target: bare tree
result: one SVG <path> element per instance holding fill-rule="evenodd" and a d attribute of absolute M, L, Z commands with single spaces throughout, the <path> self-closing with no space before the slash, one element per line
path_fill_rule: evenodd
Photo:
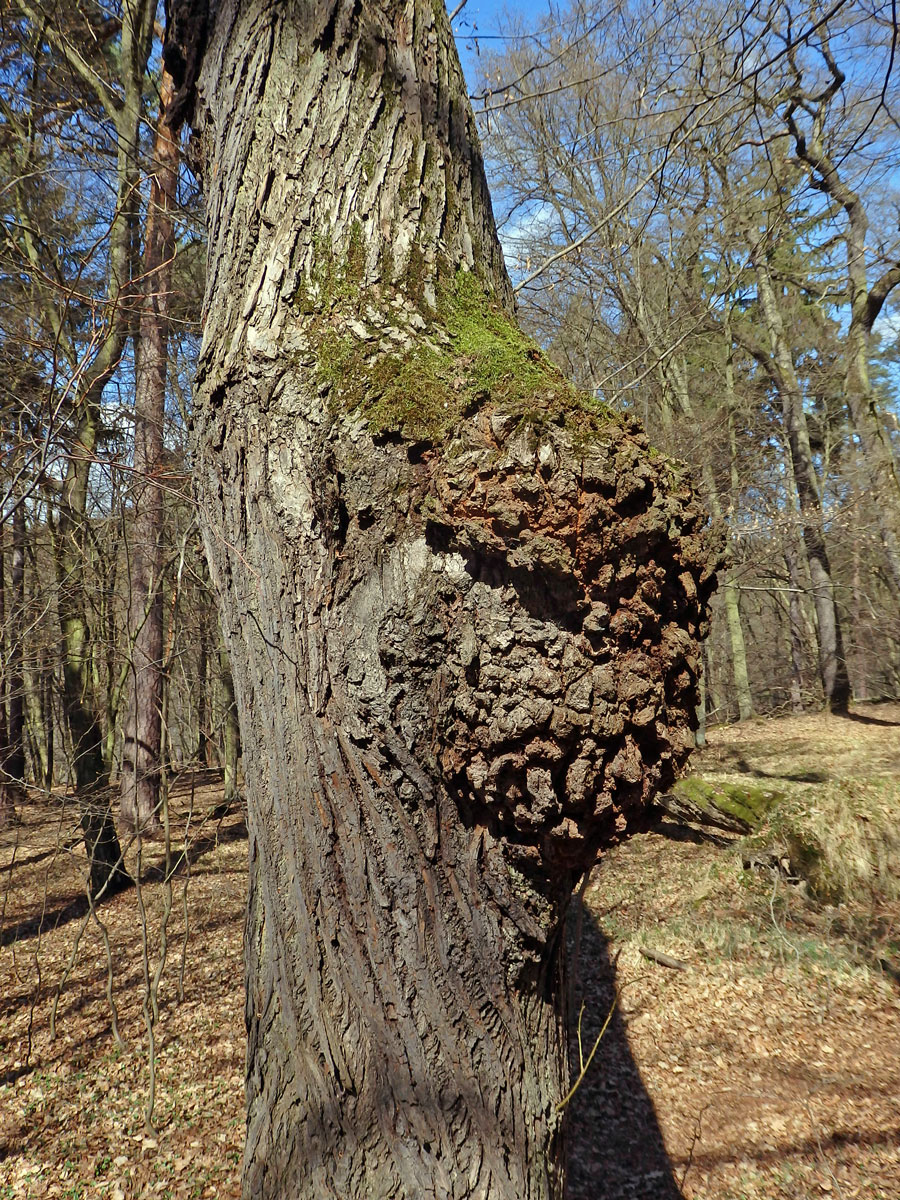
<path fill-rule="evenodd" d="M 160 478 L 164 468 L 164 436 L 169 306 L 176 242 L 173 218 L 180 156 L 177 128 L 170 123 L 168 113 L 173 94 L 171 77 L 164 71 L 161 78 L 157 124 L 151 159 L 150 189 L 144 239 L 143 288 L 138 335 L 135 340 L 134 473 L 129 625 L 132 644 L 129 708 L 125 726 L 121 786 L 120 817 L 126 827 L 145 834 L 159 831 L 160 770 L 163 694 L 163 613 L 161 579 L 164 560 L 164 494 Z"/>
<path fill-rule="evenodd" d="M 489 153 L 502 181 L 507 244 L 517 263 L 523 316 L 568 366 L 609 402 L 644 416 L 659 444 L 675 448 L 695 465 L 708 506 L 727 526 L 734 558 L 717 601 L 728 629 L 731 708 L 746 716 L 753 704 L 741 609 L 742 583 L 771 590 L 770 614 L 792 632 L 783 692 L 801 704 L 801 628 L 812 629 L 824 699 L 839 711 L 850 702 L 842 599 L 853 587 L 844 549 L 867 539 L 864 513 L 878 525 L 890 571 L 893 456 L 878 397 L 864 379 L 872 353 L 859 313 L 875 318 L 895 283 L 896 236 L 883 195 L 896 156 L 889 134 L 894 30 L 888 5 L 839 3 L 814 14 L 780 3 L 759 11 L 716 1 L 677 16 L 624 3 L 602 11 L 579 3 L 496 58 L 483 54 L 482 111 Z M 853 428 L 867 427 L 865 455 L 882 512 L 858 500 Z M 766 566 L 746 558 L 746 529 L 766 513 L 772 527 Z M 798 491 L 783 496 L 779 472 L 771 473 L 769 497 L 760 484 L 765 462 L 781 444 Z M 841 53 L 852 59 L 863 48 L 879 68 L 849 84 L 836 66 Z M 838 414 L 847 401 L 822 403 L 818 390 L 824 362 L 849 401 L 853 425 Z M 800 508 L 804 535 L 798 549 L 786 516 Z M 895 636 L 890 604 L 880 620 L 880 637 Z M 767 375 L 763 388 L 746 358 L 749 353 Z M 880 556 L 872 547 L 866 566 L 877 577 Z M 792 325 L 805 307 L 819 318 Z M 839 184 L 848 232 L 840 232 Z M 811 603 L 818 613 L 814 628 L 804 616 Z M 786 567 L 781 544 L 788 545 L 793 566 Z M 791 605 L 777 600 L 800 588 Z M 756 440 L 741 446 L 735 430 Z"/>
<path fill-rule="evenodd" d="M 90 474 L 104 435 L 103 392 L 118 370 L 133 320 L 136 236 L 140 197 L 138 152 L 145 72 L 151 46 L 156 5 L 152 0 L 126 0 L 119 20 L 110 21 L 92 5 L 73 13 L 26 1 L 19 6 L 36 58 L 35 77 L 46 80 L 45 86 L 93 106 L 108 123 L 110 147 L 115 157 L 114 185 L 115 203 L 107 234 L 107 280 L 102 315 L 85 338 L 79 284 L 49 274 L 40 236 L 29 220 L 21 185 L 16 187 L 19 251 L 41 296 L 40 316 L 54 350 L 47 394 L 63 393 L 49 408 L 59 422 L 49 428 L 45 442 L 65 445 L 61 476 L 41 469 L 43 455 L 31 463 L 32 473 L 52 500 L 48 522 L 53 540 L 58 591 L 57 608 L 62 639 L 64 709 L 72 745 L 72 765 L 90 867 L 90 887 L 95 896 L 108 895 L 129 884 L 108 797 L 109 764 L 104 755 L 104 737 L 95 704 L 91 671 L 92 653 L 87 607 L 86 553 L 89 536 Z M 38 150 L 34 139 L 21 131 L 17 140 L 23 157 Z M 110 36 L 118 39 L 118 54 L 109 58 L 104 51 Z M 70 369 L 69 378 L 61 382 L 61 358 Z M 118 78 L 110 69 L 113 60 L 122 71 Z M 18 115 L 9 108 L 8 119 L 16 121 Z"/>
<path fill-rule="evenodd" d="M 791 56 L 792 77 L 783 116 L 798 159 L 808 170 L 809 186 L 826 197 L 832 210 L 843 218 L 842 239 L 846 258 L 843 292 L 850 312 L 846 338 L 845 397 L 877 498 L 877 513 L 885 554 L 895 588 L 900 595 L 900 471 L 870 379 L 870 358 L 873 327 L 892 291 L 900 284 L 900 243 L 893 228 L 886 243 L 872 230 L 864 187 L 871 187 L 871 170 L 861 173 L 859 186 L 851 182 L 854 170 L 860 175 L 860 159 L 871 158 L 878 125 L 888 118 L 890 139 L 896 140 L 896 124 L 887 99 L 893 88 L 892 72 L 897 33 L 895 22 L 879 4 L 871 15 L 885 32 L 875 53 L 890 53 L 879 79 L 880 94 L 858 96 L 859 88 L 849 89 L 846 75 L 839 65 L 827 27 L 811 47 L 827 70 L 825 79 L 795 51 Z M 856 122 L 848 135 L 845 127 L 847 106 L 867 123 L 861 130 Z M 876 178 L 883 178 L 888 164 L 882 154 Z M 890 160 L 896 171 L 896 152 Z"/>

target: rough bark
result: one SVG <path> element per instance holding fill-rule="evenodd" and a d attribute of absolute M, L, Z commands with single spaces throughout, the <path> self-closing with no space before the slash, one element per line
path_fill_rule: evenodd
<path fill-rule="evenodd" d="M 714 565 L 690 487 L 633 426 L 591 408 L 517 331 L 471 115 L 445 12 L 428 2 L 269 5 L 226 0 L 214 9 L 197 90 L 210 244 L 205 335 L 196 393 L 198 481 L 211 574 L 220 593 L 241 721 L 250 830 L 250 894 L 247 926 L 248 1124 L 244 1180 L 245 1197 L 559 1197 L 563 1194 L 566 1061 L 561 925 L 571 888 L 602 847 L 641 825 L 654 790 L 668 787 L 694 740 L 698 651 Z M 198 47 L 168 48 L 167 62 L 197 62 Z"/>
<path fill-rule="evenodd" d="M 150 195 L 145 229 L 144 282 L 138 335 L 135 340 L 134 473 L 129 621 L 132 649 L 129 706 L 125 726 L 120 793 L 120 818 L 124 827 L 145 834 L 159 831 L 160 775 L 163 693 L 163 607 L 160 581 L 163 565 L 164 494 L 159 480 L 163 464 L 169 302 L 175 246 L 175 233 L 172 215 L 176 199 L 179 158 L 178 135 L 169 118 L 174 92 L 171 76 L 163 70 L 160 82 L 159 113 L 153 149 Z"/>

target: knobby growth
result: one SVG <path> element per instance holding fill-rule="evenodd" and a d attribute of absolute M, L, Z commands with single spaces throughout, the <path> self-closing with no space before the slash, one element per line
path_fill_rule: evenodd
<path fill-rule="evenodd" d="M 692 743 L 698 658 L 716 559 L 689 483 L 630 423 L 576 391 L 516 327 L 475 130 L 445 12 L 429 3 L 276 5 L 224 0 L 213 9 L 173 5 L 166 62 L 199 136 L 210 233 L 205 335 L 197 385 L 197 474 L 211 574 L 220 592 L 241 720 L 250 828 L 250 895 L 247 931 L 248 1127 L 244 1183 L 246 1196 L 549 1197 L 563 1194 L 567 1072 L 560 933 L 571 889 L 602 847 L 639 827 L 654 789 L 670 784 Z"/>

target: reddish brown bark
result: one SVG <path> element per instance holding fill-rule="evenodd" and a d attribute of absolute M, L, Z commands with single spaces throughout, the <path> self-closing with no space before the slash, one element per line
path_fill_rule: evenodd
<path fill-rule="evenodd" d="M 149 834 L 159 829 L 160 770 L 163 688 L 163 608 L 160 578 L 163 566 L 164 492 L 162 485 L 169 306 L 175 245 L 174 213 L 179 161 L 178 135 L 168 116 L 174 93 L 172 78 L 163 70 L 160 81 L 160 108 L 153 150 L 151 184 L 145 233 L 144 282 L 138 335 L 135 341 L 136 388 L 134 410 L 135 432 L 133 463 L 134 474 L 129 623 L 132 642 L 131 683 L 124 741 L 120 793 L 120 816 L 124 827 Z"/>

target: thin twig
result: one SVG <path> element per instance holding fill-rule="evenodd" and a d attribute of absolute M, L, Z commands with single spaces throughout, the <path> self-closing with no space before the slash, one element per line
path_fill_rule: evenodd
<path fill-rule="evenodd" d="M 600 1043 L 612 1020 L 619 998 L 616 990 L 612 1004 L 586 1061 L 583 1057 L 582 1048 L 581 1027 L 584 1008 L 583 1002 L 579 1014 L 577 1032 L 580 1069 L 578 1076 L 564 1099 L 557 1104 L 555 1111 L 560 1112 L 566 1107 L 579 1088 L 592 1062 Z"/>

